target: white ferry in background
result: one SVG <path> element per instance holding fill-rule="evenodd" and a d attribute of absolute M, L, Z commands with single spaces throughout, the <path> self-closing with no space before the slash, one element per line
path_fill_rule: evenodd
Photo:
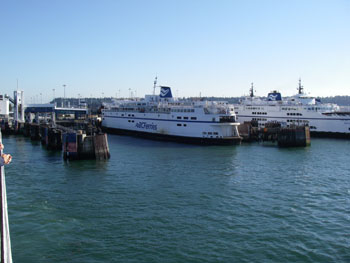
<path fill-rule="evenodd" d="M 256 121 L 260 127 L 264 127 L 267 122 L 279 122 L 288 127 L 291 125 L 308 125 L 312 136 L 347 137 L 350 138 L 350 111 L 342 111 L 338 105 L 329 103 L 325 104 L 313 97 L 306 95 L 301 84 L 301 80 L 299 80 L 298 94 L 294 96 L 283 99 L 280 92 L 274 91 L 268 94 L 266 99 L 255 97 L 254 94 L 253 84 L 250 90 L 250 96 L 246 97 L 238 104 L 234 105 L 234 109 L 238 120 L 241 123 L 248 121 Z"/>
<path fill-rule="evenodd" d="M 227 102 L 204 101 L 195 101 L 179 100 L 172 97 L 171 87 L 160 86 L 160 95 L 146 95 L 144 99 L 124 100 L 116 100 L 112 103 L 104 106 L 102 113 L 102 128 L 108 132 L 145 137 L 152 139 L 169 140 L 187 143 L 206 144 L 235 144 L 240 143 L 242 139 L 239 135 L 238 130 L 238 125 L 234 111 L 231 111 Z M 156 87 L 156 79 L 154 85 L 154 92 Z"/>

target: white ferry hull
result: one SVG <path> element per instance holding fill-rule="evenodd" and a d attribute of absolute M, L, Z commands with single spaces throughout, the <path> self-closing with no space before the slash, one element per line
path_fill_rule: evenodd
<path fill-rule="evenodd" d="M 325 114 L 315 111 L 307 111 L 301 107 L 282 107 L 285 109 L 292 109 L 290 110 L 281 110 L 282 106 L 251 106 L 235 105 L 235 110 L 237 117 L 237 121 L 241 123 L 248 121 L 257 121 L 259 125 L 263 127 L 265 123 L 273 121 L 285 123 L 286 125 L 299 124 L 299 125 L 306 124 L 310 127 L 311 136 L 326 137 L 333 137 L 350 138 L 350 113 L 346 114 Z"/>
<path fill-rule="evenodd" d="M 140 136 L 152 139 L 167 140 L 189 143 L 208 144 L 233 144 L 240 143 L 242 139 L 239 135 L 237 126 L 240 124 L 235 121 L 235 115 L 230 110 L 227 102 L 178 100 L 173 98 L 170 87 L 160 86 L 160 95 L 145 95 L 145 99 L 127 100 L 116 101 L 106 106 L 102 111 L 102 126 L 104 130 L 121 134 L 126 134 Z M 157 77 L 154 82 L 154 90 L 156 87 Z"/>
<path fill-rule="evenodd" d="M 103 130 L 112 133 L 135 136 L 151 139 L 173 141 L 185 143 L 216 145 L 229 145 L 241 143 L 242 138 L 238 135 L 237 128 L 238 123 L 225 123 L 206 121 L 179 120 L 171 118 L 169 114 L 154 114 L 150 113 L 146 114 L 140 113 L 134 113 L 132 117 L 126 117 L 116 116 L 117 113 L 110 112 L 104 114 L 102 125 Z"/>

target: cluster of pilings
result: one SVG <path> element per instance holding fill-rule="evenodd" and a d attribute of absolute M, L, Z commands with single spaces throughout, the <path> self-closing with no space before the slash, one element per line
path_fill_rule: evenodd
<path fill-rule="evenodd" d="M 265 127 L 256 127 L 255 123 L 249 122 L 245 122 L 239 126 L 239 134 L 243 137 L 243 141 L 250 142 L 255 141 L 262 142 L 275 143 L 281 147 L 303 147 L 310 146 L 311 142 L 310 135 L 310 130 L 308 126 L 298 126 L 282 127 L 280 123 L 273 122 L 265 124 Z"/>
<path fill-rule="evenodd" d="M 22 133 L 24 127 L 24 123 L 21 122 L 9 121 L 5 119 L 3 119 L 0 121 L 0 125 L 2 133 L 3 134 L 18 134 Z"/>
<path fill-rule="evenodd" d="M 110 156 L 107 138 L 107 134 L 96 134 L 92 136 L 87 135 L 82 133 L 71 132 L 69 133 L 63 133 L 63 156 L 65 160 L 92 159 L 97 159 L 101 160 L 110 158 Z"/>
<path fill-rule="evenodd" d="M 25 123 L 23 129 L 23 134 L 29 137 L 33 140 L 39 141 L 49 150 L 63 150 L 63 159 L 68 160 L 99 159 L 97 160 L 109 159 L 110 157 L 107 135 L 102 133 L 97 132 L 91 128 L 88 132 L 83 130 L 76 130 L 59 125 L 55 125 L 31 123 Z"/>

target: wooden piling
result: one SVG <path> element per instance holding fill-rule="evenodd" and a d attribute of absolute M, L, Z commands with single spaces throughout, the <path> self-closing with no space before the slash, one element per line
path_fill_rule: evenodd
<path fill-rule="evenodd" d="M 108 145 L 107 134 L 98 134 L 93 137 L 94 146 L 95 150 L 95 158 L 99 160 L 108 159 L 110 158 L 109 146 Z"/>
<path fill-rule="evenodd" d="M 41 144 L 43 145 L 47 145 L 48 143 L 48 126 L 46 125 L 40 125 L 40 134 Z"/>
<path fill-rule="evenodd" d="M 62 150 L 62 131 L 58 129 L 52 128 L 48 128 L 48 138 L 47 142 L 46 147 L 48 150 Z"/>
<path fill-rule="evenodd" d="M 31 140 L 40 140 L 40 128 L 39 124 L 35 123 L 31 123 L 30 128 L 30 134 Z"/>

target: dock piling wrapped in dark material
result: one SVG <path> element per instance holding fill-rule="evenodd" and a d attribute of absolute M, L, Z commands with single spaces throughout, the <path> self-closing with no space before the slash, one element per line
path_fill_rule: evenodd
<path fill-rule="evenodd" d="M 93 159 L 102 160 L 110 158 L 109 148 L 106 134 L 97 134 L 90 136 L 86 136 L 86 134 L 78 133 L 63 133 L 63 156 L 65 160 L 74 160 L 89 159 Z"/>
<path fill-rule="evenodd" d="M 30 136 L 32 140 L 40 140 L 40 126 L 38 124 L 34 123 L 33 122 L 30 126 Z"/>
<path fill-rule="evenodd" d="M 48 131 L 48 138 L 47 143 L 46 145 L 47 149 L 52 150 L 62 150 L 62 131 L 58 129 L 53 128 L 49 128 Z"/>
<path fill-rule="evenodd" d="M 264 127 L 255 127 L 254 122 L 245 122 L 239 126 L 239 130 L 240 134 L 246 142 L 256 141 L 263 142 L 276 143 L 280 147 L 303 147 L 310 146 L 311 142 L 310 135 L 310 128 L 307 126 L 299 126 L 281 127 L 281 123 L 274 122 L 266 123 Z"/>
<path fill-rule="evenodd" d="M 278 138 L 278 146 L 283 147 L 305 147 L 310 145 L 311 144 L 310 135 L 310 130 L 308 126 L 296 126 L 298 127 L 290 128 L 283 128 L 279 131 Z"/>

